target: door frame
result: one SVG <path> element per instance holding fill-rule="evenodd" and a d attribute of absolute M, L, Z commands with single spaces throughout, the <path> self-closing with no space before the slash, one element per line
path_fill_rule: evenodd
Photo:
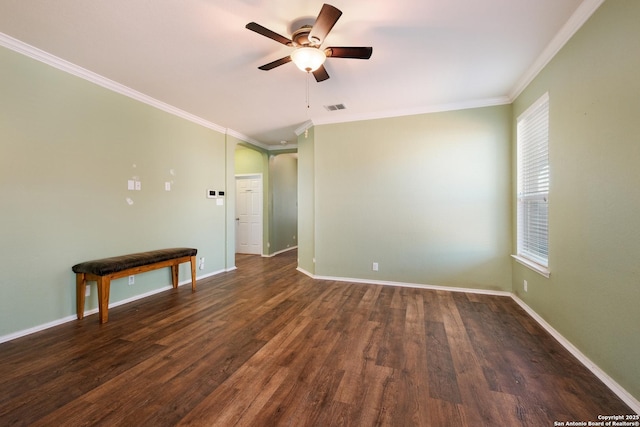
<path fill-rule="evenodd" d="M 249 173 L 245 174 L 234 174 L 234 191 L 237 193 L 237 184 L 239 179 L 247 179 L 256 178 L 260 179 L 262 197 L 261 200 L 260 219 L 262 231 L 260 237 L 260 255 L 264 257 L 265 225 L 265 205 L 264 201 L 266 196 L 264 186 L 264 180 L 263 173 Z M 234 241 L 234 253 L 237 253 L 237 225 L 236 218 L 238 218 L 237 213 L 238 193 L 236 195 L 234 205 L 234 212 L 233 221 L 236 228 L 236 235 Z"/>

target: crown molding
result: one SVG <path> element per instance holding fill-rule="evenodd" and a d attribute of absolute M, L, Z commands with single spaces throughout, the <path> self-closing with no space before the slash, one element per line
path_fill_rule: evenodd
<path fill-rule="evenodd" d="M 184 119 L 221 133 L 231 135 L 245 142 L 267 149 L 267 146 L 253 139 L 232 130 L 209 121 L 151 97 L 105 77 L 25 43 L 12 37 L 0 32 L 0 45 L 16 52 L 93 83 L 112 91 L 123 95 Z"/>
<path fill-rule="evenodd" d="M 232 129 L 227 128 L 225 131 L 226 134 L 238 139 L 244 142 L 255 146 L 265 150 L 269 150 L 268 145 L 262 143 L 243 134 Z"/>
<path fill-rule="evenodd" d="M 605 0 L 584 0 L 543 51 L 516 84 L 509 95 L 510 102 L 514 101 L 544 68 L 571 38 L 586 22 L 599 7 L 603 4 Z"/>
<path fill-rule="evenodd" d="M 227 129 L 226 134 L 234 137 L 249 145 L 259 148 L 265 151 L 270 153 L 288 150 L 288 151 L 292 150 L 297 149 L 297 144 L 288 143 L 284 145 L 270 145 L 262 143 L 245 135 L 231 129 Z"/>
<path fill-rule="evenodd" d="M 325 117 L 317 119 L 313 119 L 312 125 L 319 125 L 343 123 L 357 121 L 381 119 L 441 112 L 487 107 L 509 104 L 512 101 L 506 96 L 501 97 L 474 100 L 444 104 L 440 104 L 410 109 L 377 112 L 362 114 L 342 115 L 338 118 Z"/>
<path fill-rule="evenodd" d="M 268 146 L 268 150 L 270 153 L 282 151 L 286 151 L 297 150 L 298 147 L 297 144 L 290 143 L 286 143 L 286 144 L 275 146 L 277 145 L 270 145 Z"/>
<path fill-rule="evenodd" d="M 218 132 L 236 137 L 242 141 L 269 151 L 277 151 L 285 149 L 292 149 L 291 144 L 287 147 L 271 147 L 236 131 L 216 124 L 144 94 L 70 62 L 0 32 L 0 45 L 21 54 L 105 88 L 189 121 Z"/>
<path fill-rule="evenodd" d="M 3 33 L 0 33 L 0 45 L 14 51 L 63 71 L 76 76 L 110 90 L 187 120 L 224 134 L 227 129 L 209 121 L 163 102 L 128 87 L 70 62 L 55 56 L 42 50 L 11 37 Z"/>
<path fill-rule="evenodd" d="M 332 117 L 326 117 L 309 120 L 294 131 L 299 136 L 314 125 L 333 124 L 357 121 L 379 119 L 485 107 L 501 105 L 512 103 L 601 5 L 606 0 L 584 0 L 528 70 L 521 78 L 507 96 L 428 106 L 411 109 L 388 111 Z M 0 32 L 0 45 L 31 58 L 91 82 L 108 89 L 210 129 L 236 137 L 242 141 L 268 151 L 279 151 L 294 148 L 292 144 L 285 147 L 265 144 L 231 129 L 221 126 L 156 99 L 88 70 L 39 49 Z"/>
<path fill-rule="evenodd" d="M 308 120 L 305 122 L 299 127 L 294 130 L 295 134 L 299 137 L 301 135 L 307 130 L 314 126 L 314 122 L 310 120 Z"/>

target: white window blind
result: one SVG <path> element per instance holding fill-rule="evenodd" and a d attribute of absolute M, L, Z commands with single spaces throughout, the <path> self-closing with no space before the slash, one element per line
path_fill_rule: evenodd
<path fill-rule="evenodd" d="M 549 130 L 549 96 L 545 94 L 524 112 L 517 120 L 517 173 L 518 177 L 517 200 L 517 255 L 544 267 L 548 267 L 548 221 L 549 187 L 550 178 L 548 154 Z"/>

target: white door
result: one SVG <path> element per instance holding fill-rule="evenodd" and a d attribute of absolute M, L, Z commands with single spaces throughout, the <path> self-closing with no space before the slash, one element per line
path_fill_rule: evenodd
<path fill-rule="evenodd" d="M 262 216 L 262 208 L 263 204 L 262 191 L 262 175 L 252 175 L 250 176 L 236 176 L 236 252 L 247 254 L 262 254 L 262 225 L 263 221 Z"/>

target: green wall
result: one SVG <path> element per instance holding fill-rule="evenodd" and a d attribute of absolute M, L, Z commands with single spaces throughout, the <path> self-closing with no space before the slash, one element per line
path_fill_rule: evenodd
<path fill-rule="evenodd" d="M 297 191 L 297 153 L 285 153 L 279 154 L 275 153 L 269 156 L 270 184 L 269 194 L 270 224 L 270 254 L 277 253 L 297 246 L 297 224 L 298 220 Z"/>
<path fill-rule="evenodd" d="M 268 154 L 266 151 L 256 148 L 252 148 L 241 145 L 237 145 L 235 152 L 235 173 L 240 175 L 245 174 L 259 174 L 268 175 Z"/>
<path fill-rule="evenodd" d="M 640 338 L 640 119 L 640 2 L 633 0 L 610 0 L 605 2 L 517 99 L 514 104 L 514 119 L 547 90 L 550 97 L 550 155 L 551 179 L 549 222 L 549 264 L 551 276 L 548 280 L 513 261 L 513 291 L 528 305 L 636 398 L 640 398 Z M 528 280 L 528 293 L 523 290 L 523 280 Z"/>
<path fill-rule="evenodd" d="M 315 212 L 315 157 L 314 128 L 310 128 L 308 131 L 298 136 L 297 144 L 298 146 L 298 268 L 308 274 L 315 275 L 315 223 L 316 219 Z"/>
<path fill-rule="evenodd" d="M 638 400 L 640 396 L 640 341 L 637 336 L 640 328 L 640 268 L 640 171 L 640 77 L 640 2 L 633 0 L 607 0 L 511 105 L 361 122 L 317 126 L 309 130 L 309 138 L 299 137 L 299 268 L 318 277 L 336 277 L 511 291 Z M 550 279 L 545 278 L 508 257 L 515 251 L 515 119 L 546 91 L 550 93 L 550 154 L 551 170 L 550 217 Z M 372 272 L 372 262 L 379 262 L 379 272 Z M 528 280 L 528 292 L 523 291 L 523 281 Z"/>
<path fill-rule="evenodd" d="M 493 107 L 320 126 L 315 126 L 315 275 L 507 291 L 511 290 L 510 174 L 511 106 Z M 379 272 L 372 271 L 372 262 L 379 263 Z"/>
<path fill-rule="evenodd" d="M 225 160 L 225 135 L 195 124 L 96 85 L 4 48 L 0 48 L 0 192 L 0 272 L 0 337 L 75 315 L 75 277 L 70 267 L 80 261 L 166 247 L 187 246 L 198 248 L 198 257 L 205 257 L 205 269 L 197 271 L 200 276 L 224 270 L 226 266 L 226 248 L 225 210 L 204 197 L 207 188 L 224 189 L 227 166 Z M 128 286 L 124 278 L 112 284 L 111 303 L 130 298 L 171 285 L 169 269 L 137 275 L 134 286 Z M 96 308 L 96 289 L 93 283 L 86 309 Z M 127 191 L 128 179 L 141 181 L 141 191 Z M 182 265 L 180 280 L 188 279 L 188 266 Z M 165 191 L 165 182 L 171 182 L 171 191 Z"/>
<path fill-rule="evenodd" d="M 269 254 L 270 225 L 270 213 L 268 201 L 269 187 L 270 178 L 269 173 L 268 152 L 259 148 L 244 144 L 236 146 L 235 153 L 235 175 L 250 175 L 258 174 L 262 175 L 263 185 L 262 194 L 263 192 L 263 205 L 262 209 L 263 215 L 263 241 L 262 254 Z M 235 176 L 234 177 L 234 191 L 235 189 Z M 235 214 L 235 205 L 234 207 L 234 216 Z"/>
<path fill-rule="evenodd" d="M 288 151 L 270 152 L 245 144 L 236 146 L 235 153 L 235 173 L 239 175 L 261 174 L 263 178 L 263 217 L 263 254 L 272 255 L 297 245 L 297 154 Z"/>
<path fill-rule="evenodd" d="M 640 399 L 640 341 L 637 337 L 640 323 L 640 243 L 640 121 L 636 118 L 640 109 L 640 3 L 636 0 L 608 0 L 511 105 L 321 126 L 298 137 L 297 184 L 299 269 L 314 275 L 507 291 L 513 292 L 630 393 Z M 168 246 L 195 246 L 206 260 L 202 277 L 234 266 L 234 173 L 254 173 L 256 167 L 239 165 L 236 148 L 242 141 L 176 117 L 0 47 L 0 213 L 0 337 L 75 315 L 75 290 L 71 265 L 88 259 Z M 552 172 L 550 203 L 550 279 L 545 278 L 510 259 L 514 246 L 515 118 L 547 90 L 550 95 L 550 157 Z M 137 276 L 134 287 L 118 281 L 113 284 L 112 301 L 126 300 L 170 285 L 169 272 L 157 271 Z M 269 183 L 272 163 L 287 165 L 277 171 L 284 184 L 293 171 L 293 162 L 268 161 L 268 153 L 261 153 L 258 167 L 267 177 L 267 215 L 280 197 Z M 227 189 L 226 207 L 219 207 L 204 197 L 206 188 Z M 142 182 L 142 191 L 127 191 L 127 181 L 136 177 Z M 287 223 L 282 234 L 284 246 L 293 229 Z M 87 309 L 96 308 L 94 285 Z M 291 204 L 292 186 L 281 192 Z M 378 262 L 381 270 L 372 272 L 371 263 Z M 171 182 L 172 191 L 164 191 L 164 182 Z M 183 266 L 181 281 L 189 276 Z"/>

